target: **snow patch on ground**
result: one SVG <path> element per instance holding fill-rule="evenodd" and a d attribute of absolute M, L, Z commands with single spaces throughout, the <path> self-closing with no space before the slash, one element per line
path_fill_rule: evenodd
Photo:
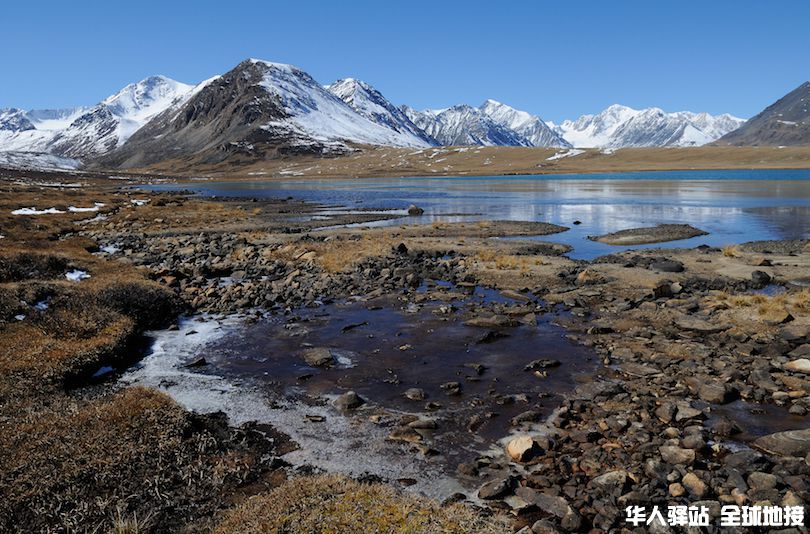
<path fill-rule="evenodd" d="M 48 208 L 43 210 L 39 210 L 34 207 L 29 207 L 27 208 L 22 208 L 14 210 L 10 213 L 13 215 L 34 215 L 57 214 L 61 214 L 66 212 L 53 208 Z"/>
<path fill-rule="evenodd" d="M 548 161 L 557 160 L 568 157 L 573 157 L 581 154 L 585 152 L 585 150 L 577 149 L 568 149 L 570 150 L 555 153 L 555 154 L 545 159 Z"/>
<path fill-rule="evenodd" d="M 65 273 L 66 278 L 71 281 L 78 282 L 82 280 L 90 278 L 90 275 L 85 271 L 76 269 L 72 271 Z"/>
<path fill-rule="evenodd" d="M 106 205 L 103 203 L 94 203 L 94 207 L 85 207 L 87 208 L 81 207 L 69 206 L 68 211 L 77 213 L 84 212 L 97 212 L 100 208 Z"/>

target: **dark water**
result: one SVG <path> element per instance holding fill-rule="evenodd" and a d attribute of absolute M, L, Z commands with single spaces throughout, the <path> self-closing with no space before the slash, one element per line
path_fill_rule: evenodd
<path fill-rule="evenodd" d="M 367 302 L 350 302 L 330 305 L 284 317 L 268 318 L 206 346 L 205 355 L 212 372 L 230 377 L 262 381 L 270 389 L 291 399 L 304 402 L 353 390 L 374 405 L 398 412 L 419 414 L 438 420 L 438 427 L 426 440 L 448 457 L 448 466 L 453 469 L 459 461 L 471 459 L 489 444 L 509 434 L 511 417 L 529 410 L 536 410 L 546 417 L 559 404 L 561 394 L 572 390 L 579 380 L 589 379 L 599 362 L 591 350 L 568 341 L 563 328 L 553 324 L 556 314 L 537 315 L 537 325 L 522 325 L 497 330 L 503 337 L 482 344 L 479 340 L 491 330 L 463 325 L 464 309 L 486 300 L 492 302 L 496 295 L 480 291 L 469 299 L 411 305 L 388 298 Z M 337 355 L 337 362 L 332 368 L 313 368 L 300 359 L 300 351 L 307 346 L 330 347 Z M 523 369 L 529 362 L 541 358 L 556 359 L 561 365 L 550 369 L 543 378 Z M 424 401 L 406 399 L 403 393 L 410 388 L 422 388 L 427 395 Z M 440 386 L 447 382 L 461 382 L 461 394 L 451 396 Z M 459 310 L 442 313 L 439 307 L 457 305 Z M 480 374 L 468 364 L 480 364 L 485 368 Z M 427 402 L 436 402 L 440 407 L 426 408 Z M 478 424 L 469 425 L 474 416 L 479 416 Z"/>
<path fill-rule="evenodd" d="M 425 208 L 424 216 L 406 218 L 407 223 L 493 219 L 549 222 L 571 227 L 567 232 L 539 238 L 573 245 L 572 257 L 586 259 L 628 248 L 647 248 L 661 245 L 617 247 L 589 241 L 586 236 L 663 223 L 687 223 L 707 231 L 710 235 L 673 242 L 663 245 L 689 247 L 705 244 L 716 246 L 766 239 L 797 239 L 810 237 L 810 170 L 737 170 L 733 171 L 685 171 L 485 177 L 435 177 L 338 179 L 290 178 L 270 181 L 203 183 L 181 186 L 206 195 L 259 197 L 294 197 L 323 204 L 348 208 L 404 208 L 413 203 Z M 403 224 L 402 218 L 365 224 L 371 226 Z"/>

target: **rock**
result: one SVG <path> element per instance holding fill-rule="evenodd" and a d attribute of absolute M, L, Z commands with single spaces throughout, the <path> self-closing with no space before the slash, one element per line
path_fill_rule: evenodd
<path fill-rule="evenodd" d="M 681 483 L 689 492 L 694 498 L 702 498 L 705 494 L 707 490 L 706 484 L 696 475 L 694 473 L 690 472 L 683 477 Z"/>
<path fill-rule="evenodd" d="M 672 289 L 672 284 L 668 282 L 665 282 L 654 287 L 652 292 L 655 299 L 666 298 L 670 298 L 674 295 Z"/>
<path fill-rule="evenodd" d="M 446 382 L 440 386 L 446 393 L 446 394 L 451 396 L 460 395 L 462 386 L 459 382 Z"/>
<path fill-rule="evenodd" d="M 560 364 L 559 360 L 549 359 L 538 359 L 531 362 L 524 367 L 524 371 L 531 371 L 542 370 L 559 366 Z"/>
<path fill-rule="evenodd" d="M 560 534 L 561 531 L 556 528 L 553 523 L 547 520 L 543 519 L 535 522 L 531 527 L 532 533 L 537 534 Z"/>
<path fill-rule="evenodd" d="M 315 367 L 322 367 L 331 366 L 334 361 L 331 349 L 324 347 L 316 347 L 314 348 L 308 348 L 301 351 L 300 355 L 308 365 Z"/>
<path fill-rule="evenodd" d="M 810 374 L 810 359 L 804 358 L 791 361 L 784 365 L 785 369 L 790 371 L 795 372 L 806 374 Z"/>
<path fill-rule="evenodd" d="M 424 209 L 421 208 L 413 204 L 412 204 L 408 207 L 407 211 L 408 215 L 415 216 L 421 215 L 424 214 Z"/>
<path fill-rule="evenodd" d="M 410 400 L 419 401 L 425 400 L 426 396 L 425 392 L 420 388 L 410 388 L 404 392 L 404 396 Z"/>
<path fill-rule="evenodd" d="M 420 443 L 423 439 L 423 436 L 416 430 L 408 426 L 395 428 L 386 439 L 390 441 L 401 442 L 416 444 Z"/>
<path fill-rule="evenodd" d="M 651 366 L 646 365 L 633 362 L 625 362 L 620 365 L 619 368 L 622 372 L 631 376 L 643 377 L 660 374 L 660 370 Z"/>
<path fill-rule="evenodd" d="M 804 457 L 810 454 L 810 428 L 805 429 L 780 432 L 764 436 L 757 439 L 753 442 L 754 446 L 769 453 L 785 456 L 789 456 Z"/>
<path fill-rule="evenodd" d="M 736 399 L 738 395 L 737 390 L 727 384 L 719 383 L 706 383 L 699 387 L 698 394 L 699 398 L 708 402 L 716 404 L 726 404 Z"/>
<path fill-rule="evenodd" d="M 533 410 L 529 410 L 521 413 L 514 417 L 510 421 L 510 425 L 517 426 L 521 424 L 526 423 L 536 422 L 540 420 L 542 416 L 540 412 Z"/>
<path fill-rule="evenodd" d="M 806 357 L 810 357 L 810 344 L 803 344 L 798 347 L 789 353 L 788 354 L 789 357 L 797 359 Z"/>
<path fill-rule="evenodd" d="M 768 273 L 758 270 L 752 271 L 751 278 L 753 283 L 755 287 L 763 287 L 767 285 L 771 282 L 771 277 Z"/>
<path fill-rule="evenodd" d="M 538 454 L 542 452 L 538 443 L 530 436 L 524 435 L 511 439 L 507 445 L 506 450 L 511 459 L 517 462 L 526 462 L 530 460 Z"/>
<path fill-rule="evenodd" d="M 687 492 L 682 484 L 676 482 L 669 485 L 668 489 L 670 496 L 674 497 L 678 497 L 682 496 Z"/>
<path fill-rule="evenodd" d="M 778 480 L 776 476 L 772 474 L 756 471 L 748 475 L 748 485 L 755 490 L 767 490 L 775 488 L 778 482 Z"/>
<path fill-rule="evenodd" d="M 713 324 L 705 320 L 694 317 L 684 317 L 675 321 L 675 325 L 682 330 L 690 331 L 702 334 L 709 334 L 718 333 L 729 329 L 732 326 L 728 324 Z"/>
<path fill-rule="evenodd" d="M 522 302 L 528 302 L 533 299 L 529 296 L 525 294 L 516 291 L 507 289 L 501 291 L 501 295 L 505 297 L 510 299 L 515 300 Z"/>
<path fill-rule="evenodd" d="M 520 487 L 515 490 L 515 495 L 527 503 L 535 505 L 538 509 L 551 514 L 561 519 L 574 511 L 564 497 L 548 495 L 528 487 Z"/>
<path fill-rule="evenodd" d="M 203 357 L 202 357 L 184 366 L 187 368 L 195 368 L 202 367 L 208 365 L 207 360 Z"/>
<path fill-rule="evenodd" d="M 695 460 L 696 455 L 694 450 L 681 448 L 676 446 L 661 446 L 659 449 L 662 459 L 669 464 L 678 465 L 691 465 Z"/>
<path fill-rule="evenodd" d="M 408 423 L 407 426 L 416 430 L 432 430 L 438 427 L 436 420 L 432 419 L 418 419 Z"/>
<path fill-rule="evenodd" d="M 623 470 L 614 470 L 616 471 L 611 471 L 592 479 L 591 484 L 595 486 L 611 492 L 614 490 L 623 490 L 627 480 L 627 473 Z"/>
<path fill-rule="evenodd" d="M 338 409 L 345 410 L 350 410 L 355 409 L 365 403 L 365 400 L 360 397 L 355 391 L 347 391 L 346 393 L 342 394 L 335 399 L 334 404 Z"/>
<path fill-rule="evenodd" d="M 678 261 L 672 260 L 662 260 L 650 264 L 649 268 L 654 271 L 674 273 L 679 273 L 684 271 L 684 267 L 682 263 Z"/>
<path fill-rule="evenodd" d="M 690 419 L 701 419 L 705 417 L 702 411 L 692 407 L 687 403 L 681 403 L 677 405 L 677 411 L 675 415 L 675 421 L 679 422 Z"/>
<path fill-rule="evenodd" d="M 482 485 L 478 492 L 478 497 L 485 500 L 490 500 L 500 498 L 510 493 L 513 486 L 513 480 L 510 476 L 509 478 L 496 479 Z"/>
<path fill-rule="evenodd" d="M 488 328 L 498 328 L 514 326 L 517 325 L 515 321 L 504 315 L 494 315 L 490 316 L 485 316 L 473 318 L 464 322 L 464 324 L 468 326 Z"/>

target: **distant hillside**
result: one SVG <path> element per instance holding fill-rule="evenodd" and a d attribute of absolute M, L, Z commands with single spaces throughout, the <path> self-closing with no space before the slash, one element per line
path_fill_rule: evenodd
<path fill-rule="evenodd" d="M 722 145 L 749 146 L 810 146 L 810 82 L 806 82 L 765 109 L 760 113 L 746 122 L 742 127 L 729 133 L 718 140 L 715 144 Z"/>

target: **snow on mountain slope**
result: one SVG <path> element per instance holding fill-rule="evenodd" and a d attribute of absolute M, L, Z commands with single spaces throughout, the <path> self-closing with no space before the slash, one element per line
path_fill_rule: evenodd
<path fill-rule="evenodd" d="M 55 110 L 34 110 L 26 112 L 18 110 L 3 110 L 0 114 L 0 151 L 45 152 L 72 158 L 80 158 L 102 154 L 122 144 L 136 131 L 152 118 L 170 106 L 183 101 L 194 87 L 160 76 L 153 76 L 126 87 L 93 107 Z"/>
<path fill-rule="evenodd" d="M 302 70 L 290 65 L 257 60 L 250 60 L 265 70 L 260 86 L 280 101 L 286 116 L 278 122 L 272 120 L 266 127 L 285 126 L 295 126 L 300 132 L 320 141 L 347 141 L 365 144 L 412 147 L 417 146 L 426 146 L 425 142 L 417 138 L 410 132 L 401 132 L 374 122 L 359 113 L 334 94 L 315 81 L 311 76 Z"/>
<path fill-rule="evenodd" d="M 78 158 L 103 154 L 121 145 L 136 131 L 151 119 L 169 107 L 185 100 L 194 86 L 181 83 L 163 76 L 152 76 L 137 83 L 128 85 L 120 91 L 106 99 L 77 118 L 66 128 L 60 131 L 48 145 L 49 150 L 59 155 Z"/>
<path fill-rule="evenodd" d="M 699 146 L 711 142 L 742 125 L 745 121 L 727 114 L 713 116 L 707 113 L 678 112 L 668 113 L 658 108 L 649 108 L 637 110 L 624 106 L 613 105 L 598 114 L 582 116 L 575 121 L 567 120 L 554 129 L 575 147 L 607 147 L 612 148 L 637 147 L 674 146 L 680 147 Z"/>
<path fill-rule="evenodd" d="M 402 134 L 413 136 L 413 146 L 433 146 L 438 144 L 437 142 L 412 122 L 405 113 L 396 107 L 372 86 L 362 81 L 351 78 L 345 78 L 337 81 L 326 87 L 330 92 L 342 100 L 358 113 L 377 124 L 384 126 Z"/>
<path fill-rule="evenodd" d="M 479 109 L 496 122 L 514 131 L 531 142 L 532 146 L 541 147 L 572 147 L 569 143 L 547 125 L 538 117 L 527 112 L 521 111 L 491 99 L 488 99 Z"/>
<path fill-rule="evenodd" d="M 401 110 L 418 126 L 442 145 L 449 146 L 532 146 L 531 141 L 507 127 L 498 123 L 479 109 L 468 105 L 458 105 L 446 109 L 417 111 L 404 105 Z"/>

